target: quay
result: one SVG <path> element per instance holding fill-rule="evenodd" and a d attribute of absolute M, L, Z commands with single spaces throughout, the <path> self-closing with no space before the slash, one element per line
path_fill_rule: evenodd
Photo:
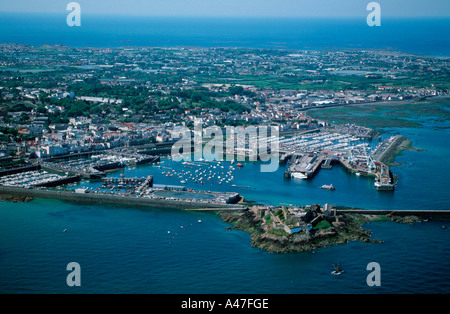
<path fill-rule="evenodd" d="M 0 171 L 0 177 L 16 174 L 29 171 L 40 170 L 42 165 L 36 164 L 27 166 L 20 167 L 16 167 Z"/>
<path fill-rule="evenodd" d="M 68 173 L 74 176 L 78 176 L 87 179 L 100 179 L 106 176 L 106 174 L 102 171 L 97 170 L 93 167 L 89 167 L 88 169 L 84 171 L 80 169 L 77 169 L 73 167 L 71 168 L 60 166 L 56 164 L 51 163 L 47 162 L 43 162 L 41 165 L 41 168 L 48 171 L 63 173 Z"/>
<path fill-rule="evenodd" d="M 55 155 L 51 157 L 47 157 L 42 159 L 42 160 L 47 162 L 51 162 L 55 160 L 59 160 L 76 158 L 85 157 L 89 157 L 92 155 L 100 153 L 97 151 L 87 151 L 85 152 L 80 152 L 74 153 L 72 152 L 68 154 Z"/>
<path fill-rule="evenodd" d="M 105 154 L 106 155 L 110 156 L 110 158 L 119 160 L 118 162 L 122 163 L 123 167 L 127 164 L 132 165 L 139 165 L 152 163 L 156 163 L 160 161 L 160 156 L 158 155 L 146 155 L 139 153 L 135 152 L 135 153 L 123 151 L 112 151 Z"/>
<path fill-rule="evenodd" d="M 79 182 L 81 178 L 78 176 L 69 176 L 71 177 L 60 178 L 62 179 L 57 179 L 53 181 L 45 182 L 36 184 L 33 186 L 40 187 L 54 187 L 62 185 L 67 184 L 78 182 Z"/>
<path fill-rule="evenodd" d="M 332 161 L 334 161 L 330 158 L 326 158 L 321 166 L 321 169 L 325 169 L 329 170 L 332 169 Z"/>
<path fill-rule="evenodd" d="M 392 157 L 396 150 L 398 146 L 406 140 L 406 138 L 400 135 L 396 135 L 398 136 L 392 136 L 388 138 L 379 145 L 377 147 L 372 154 L 373 159 L 380 162 L 385 163 L 387 163 L 391 157 Z"/>
<path fill-rule="evenodd" d="M 164 148 L 157 148 L 142 150 L 138 151 L 139 154 L 146 155 L 154 156 L 158 155 L 166 155 L 171 154 L 171 147 L 166 147 Z"/>
<path fill-rule="evenodd" d="M 321 165 L 324 160 L 324 158 L 316 154 L 308 154 L 302 155 L 299 154 L 291 157 L 294 158 L 293 163 L 286 172 L 285 176 L 289 177 L 312 178 L 317 172 Z"/>
<path fill-rule="evenodd" d="M 377 170 L 375 182 L 374 184 L 377 190 L 382 191 L 394 191 L 394 179 L 389 167 L 385 164 L 392 159 L 398 148 L 401 144 L 407 140 L 406 138 L 400 135 L 396 136 L 392 136 L 388 138 L 379 145 L 371 155 L 371 156 L 375 161 L 376 168 Z"/>

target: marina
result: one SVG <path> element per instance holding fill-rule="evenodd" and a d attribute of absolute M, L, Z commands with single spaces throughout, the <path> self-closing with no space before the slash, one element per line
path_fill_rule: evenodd
<path fill-rule="evenodd" d="M 17 187 L 22 187 L 27 189 L 35 187 L 53 187 L 61 185 L 80 181 L 80 178 L 77 176 L 71 176 L 67 175 L 63 176 L 45 171 L 46 170 L 33 170 L 4 176 L 0 178 L 0 185 L 4 186 Z"/>
<path fill-rule="evenodd" d="M 76 190 L 80 193 L 92 193 L 115 194 L 127 196 L 136 196 L 155 199 L 161 198 L 176 199 L 191 202 L 206 202 L 229 203 L 234 196 L 227 195 L 212 199 L 208 192 L 201 197 L 197 190 L 223 190 L 222 186 L 231 188 L 248 189 L 252 186 L 234 183 L 236 172 L 245 166 L 242 162 L 208 160 L 207 157 L 198 161 L 185 161 L 181 162 L 182 167 L 174 167 L 161 160 L 160 156 L 144 155 L 127 150 L 90 155 L 88 158 L 82 157 L 40 162 L 41 174 L 38 176 L 36 171 L 29 174 L 16 173 L 13 177 L 7 176 L 0 181 L 0 185 L 11 186 L 19 186 L 27 188 L 36 187 L 42 188 L 49 187 L 67 188 L 72 191 Z M 373 153 L 369 147 L 370 143 L 366 142 L 351 135 L 346 135 L 334 132 L 309 132 L 294 138 L 294 142 L 289 142 L 283 139 L 284 147 L 297 141 L 307 141 L 315 147 L 320 143 L 328 143 L 334 141 L 345 141 L 346 148 L 341 150 L 320 150 L 315 152 L 296 150 L 286 151 L 281 155 L 280 164 L 284 162 L 289 165 L 284 173 L 284 177 L 302 180 L 310 180 L 322 169 L 332 169 L 333 165 L 337 164 L 341 165 L 351 173 L 374 177 L 374 187 L 379 191 L 390 191 L 394 190 L 393 176 L 388 166 L 374 158 L 384 159 L 404 138 L 400 137 L 390 137 L 376 146 Z M 138 177 L 109 176 L 108 173 L 138 166 L 145 164 L 151 164 L 158 173 L 168 179 L 168 182 L 153 182 L 153 174 L 150 175 L 152 179 L 143 184 L 150 176 Z M 85 187 L 75 183 L 81 180 L 101 180 L 101 184 L 89 184 Z M 321 189 L 330 190 L 335 190 L 334 185 L 324 184 Z M 173 194 L 161 191 L 181 192 Z"/>
<path fill-rule="evenodd" d="M 160 156 L 147 156 L 136 153 L 118 152 L 113 151 L 101 154 L 96 154 L 86 157 L 55 159 L 51 161 L 42 161 L 41 163 L 42 167 L 52 171 L 62 172 L 80 176 L 87 179 L 100 179 L 106 176 L 105 172 L 119 169 L 129 165 L 138 165 L 150 163 L 155 163 L 160 160 Z"/>
<path fill-rule="evenodd" d="M 316 131 L 290 137 L 282 137 L 278 142 L 280 153 L 293 153 L 297 152 L 308 153 L 313 153 L 319 151 L 327 151 L 332 152 L 337 151 L 344 152 L 349 150 L 356 146 L 361 146 L 365 145 L 367 138 L 365 137 L 360 137 L 347 133 L 335 132 L 331 130 L 316 130 Z"/>
<path fill-rule="evenodd" d="M 395 186 L 392 174 L 388 166 L 384 163 L 390 159 L 400 144 L 407 140 L 402 136 L 392 136 L 379 143 L 372 151 L 371 146 L 375 145 L 367 141 L 367 130 L 360 139 L 354 135 L 320 132 L 309 133 L 289 140 L 282 140 L 283 146 L 284 150 L 280 149 L 283 153 L 280 159 L 281 164 L 287 163 L 291 165 L 285 172 L 285 177 L 299 179 L 310 179 L 321 169 L 332 169 L 333 165 L 337 163 L 345 167 L 349 172 L 354 173 L 359 176 L 362 175 L 370 176 L 375 178 L 374 185 L 377 191 L 393 191 Z M 342 142 L 338 144 L 332 141 Z"/>
<path fill-rule="evenodd" d="M 39 164 L 36 170 L 28 171 L 29 167 L 22 167 L 24 171 L 0 177 L 0 187 L 4 187 L 3 192 L 21 195 L 36 195 L 40 197 L 53 197 L 74 200 L 78 199 L 82 200 L 115 202 L 151 206 L 159 205 L 163 202 L 165 207 L 199 209 L 206 209 L 219 206 L 233 210 L 243 208 L 239 205 L 234 205 L 242 199 L 239 193 L 223 191 L 219 192 L 204 190 L 195 190 L 182 185 L 154 182 L 153 175 L 134 177 L 127 177 L 123 174 L 110 176 L 105 172 L 103 176 L 82 176 L 78 174 L 85 172 L 97 174 L 100 170 L 91 171 L 94 167 L 90 166 L 91 158 L 78 159 L 49 162 L 42 162 L 42 168 Z M 178 182 L 186 184 L 188 180 L 199 184 L 199 187 L 204 181 L 220 185 L 224 182 L 231 182 L 235 168 L 231 165 L 226 168 L 221 162 L 185 162 L 185 166 L 188 170 L 177 171 L 171 168 L 156 164 L 154 169 L 163 170 L 162 175 L 169 178 L 176 177 Z M 92 156 L 96 167 L 103 166 L 113 170 L 124 169 L 126 161 L 122 156 L 120 160 L 110 155 L 103 156 Z M 122 163 L 120 167 L 115 166 L 118 162 Z M 63 175 L 57 174 L 66 171 Z M 152 156 L 152 161 L 157 157 Z"/>
<path fill-rule="evenodd" d="M 219 185 L 232 183 L 234 179 L 234 173 L 238 168 L 244 166 L 239 163 L 234 167 L 233 164 L 225 165 L 225 162 L 221 161 L 204 161 L 195 161 L 191 162 L 185 161 L 181 163 L 184 165 L 182 171 L 169 168 L 169 171 L 164 171 L 161 173 L 167 177 L 174 177 L 178 179 L 180 183 L 185 184 L 189 182 L 202 185 L 207 182 L 213 185 Z"/>

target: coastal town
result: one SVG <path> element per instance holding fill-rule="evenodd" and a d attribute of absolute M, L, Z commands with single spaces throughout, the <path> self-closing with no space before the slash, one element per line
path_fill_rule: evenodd
<path fill-rule="evenodd" d="M 171 154 L 173 145 L 184 138 L 180 128 L 194 131 L 195 124 L 200 122 L 203 127 L 214 127 L 226 135 L 227 128 L 235 128 L 244 133 L 252 127 L 266 126 L 275 129 L 278 135 L 267 138 L 272 152 L 279 154 L 279 164 L 286 168 L 284 174 L 287 179 L 309 180 L 320 170 L 339 164 L 353 174 L 373 177 L 376 190 L 393 192 L 396 182 L 389 165 L 394 155 L 410 144 L 402 135 L 393 135 L 381 141 L 376 130 L 355 124 L 335 124 L 309 115 L 307 110 L 368 103 L 408 101 L 417 102 L 433 97 L 449 95 L 449 64 L 447 59 L 408 55 L 391 51 L 303 51 L 223 48 L 72 48 L 61 46 L 45 46 L 37 47 L 4 43 L 0 48 L 0 189 L 4 199 L 9 199 L 11 194 L 27 199 L 31 196 L 104 202 L 193 209 L 224 208 L 239 212 L 251 207 L 235 189 L 233 169 L 243 166 L 233 161 L 259 161 L 264 155 L 251 145 L 257 142 L 249 135 L 241 147 L 238 140 L 232 141 L 229 169 L 217 172 L 224 164 L 185 164 L 190 168 L 208 165 L 207 169 L 162 172 L 166 176 L 179 178 L 175 185 L 154 181 L 153 176 L 111 178 L 108 174 L 114 170 L 142 165 L 157 165 Z M 338 227 L 343 223 L 328 205 L 308 211 L 266 211 L 253 208 L 252 213 L 275 233 L 295 234 L 301 231 L 310 234 L 321 226 Z M 201 188 L 206 181 L 226 186 L 231 190 L 218 192 Z M 84 187 L 80 182 L 103 182 L 95 187 Z M 198 188 L 186 187 L 186 181 L 194 182 Z M 322 189 L 335 190 L 334 185 L 323 185 Z M 210 137 L 202 128 L 203 141 Z"/>
<path fill-rule="evenodd" d="M 448 94 L 448 60 L 378 51 L 332 51 L 328 52 L 245 49 L 132 48 L 114 49 L 86 48 L 70 48 L 62 46 L 35 47 L 3 43 L 0 47 L 0 102 L 1 151 L 4 157 L 10 156 L 43 158 L 140 144 L 176 141 L 176 135 L 171 132 L 177 125 L 192 127 L 195 120 L 200 118 L 203 125 L 232 126 L 263 125 L 275 126 L 282 132 L 328 127 L 329 121 L 319 121 L 308 116 L 306 109 L 367 102 L 410 100 Z"/>

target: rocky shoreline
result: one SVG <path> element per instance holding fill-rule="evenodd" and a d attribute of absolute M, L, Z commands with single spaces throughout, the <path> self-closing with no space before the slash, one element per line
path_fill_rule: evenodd
<path fill-rule="evenodd" d="M 33 197 L 29 196 L 21 195 L 3 194 L 0 194 L 0 200 L 12 202 L 16 203 L 21 202 L 29 202 L 33 200 Z"/>
<path fill-rule="evenodd" d="M 357 241 L 369 243 L 382 243 L 382 239 L 371 239 L 371 230 L 366 230 L 362 228 L 362 224 L 372 221 L 393 221 L 399 223 L 404 223 L 411 224 L 422 220 L 421 218 L 413 216 L 402 217 L 393 215 L 386 215 L 382 216 L 376 215 L 352 214 L 347 214 L 339 215 L 339 221 L 334 223 L 328 228 L 320 229 L 322 228 L 314 229 L 308 232 L 301 232 L 292 234 L 282 233 L 276 233 L 270 228 L 250 210 L 243 212 L 218 211 L 217 214 L 221 217 L 223 221 L 232 224 L 227 229 L 231 230 L 235 229 L 244 231 L 250 234 L 251 238 L 250 242 L 251 246 L 265 250 L 271 253 L 281 253 L 311 251 L 324 247 L 344 244 L 353 241 Z"/>
<path fill-rule="evenodd" d="M 362 228 L 360 223 L 349 215 L 345 215 L 346 224 L 337 224 L 331 228 L 325 231 L 319 231 L 312 233 L 301 233 L 285 235 L 279 235 L 268 232 L 262 228 L 259 222 L 250 211 L 242 212 L 231 212 L 221 211 L 217 213 L 224 221 L 234 226 L 228 229 L 238 229 L 250 233 L 251 237 L 250 244 L 254 247 L 260 248 L 272 253 L 280 253 L 310 251 L 327 246 L 344 244 L 350 241 L 355 241 L 379 243 L 383 241 L 371 238 L 371 232 Z"/>

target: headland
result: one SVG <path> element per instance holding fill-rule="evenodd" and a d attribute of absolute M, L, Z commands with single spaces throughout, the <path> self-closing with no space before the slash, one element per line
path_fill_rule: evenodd
<path fill-rule="evenodd" d="M 233 225 L 227 229 L 238 229 L 249 233 L 251 237 L 251 245 L 272 253 L 281 253 L 311 251 L 324 247 L 344 244 L 351 241 L 358 241 L 370 243 L 383 243 L 382 239 L 372 239 L 370 230 L 363 229 L 363 224 L 373 221 L 393 221 L 399 223 L 413 224 L 432 218 L 450 218 L 450 211 L 415 211 L 411 212 L 395 211 L 375 211 L 348 209 L 336 209 L 327 204 L 322 207 L 316 204 L 303 207 L 283 207 L 253 206 L 249 211 L 241 212 L 218 211 L 218 215 L 226 222 Z"/>

